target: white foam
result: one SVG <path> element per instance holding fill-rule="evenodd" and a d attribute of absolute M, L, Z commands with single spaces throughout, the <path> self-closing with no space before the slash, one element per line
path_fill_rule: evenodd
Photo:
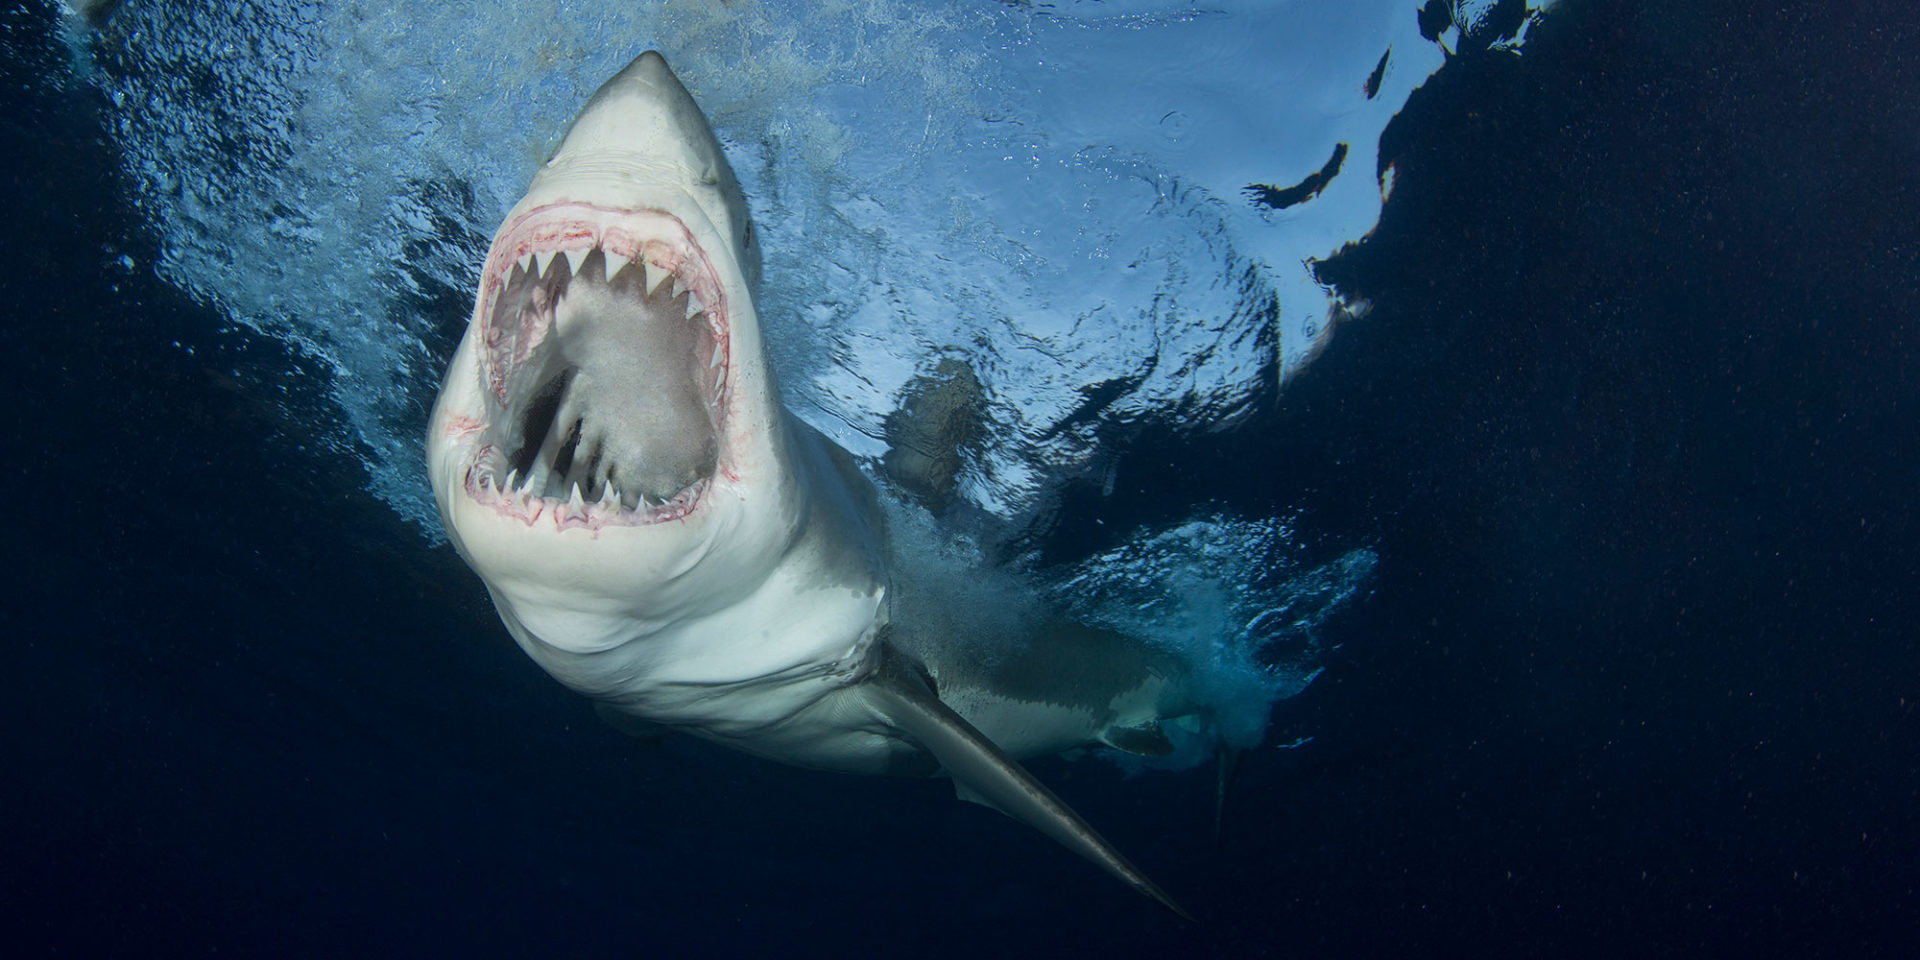
<path fill-rule="evenodd" d="M 1378 557 L 1368 548 L 1354 548 L 1331 560 L 1315 562 L 1305 556 L 1286 519 L 1271 518 L 1252 520 L 1212 514 L 1145 533 L 1070 567 L 1045 573 L 1044 597 L 1080 620 L 1146 639 L 1181 657 L 1197 671 L 1213 705 L 1215 731 L 1228 745 L 1246 750 L 1262 742 L 1271 704 L 1300 692 L 1318 675 L 1325 651 L 1319 631 L 1328 618 L 1365 590 Z M 1153 762 L 1127 761 L 1137 766 L 1183 767 L 1211 755 L 1211 737 L 1176 743 L 1181 749 L 1172 757 Z"/>

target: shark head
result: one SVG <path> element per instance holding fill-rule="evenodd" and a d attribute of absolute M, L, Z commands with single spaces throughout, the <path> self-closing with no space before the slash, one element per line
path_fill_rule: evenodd
<path fill-rule="evenodd" d="M 803 494 L 784 468 L 788 429 L 767 364 L 754 306 L 760 258 L 740 187 L 706 119 L 659 53 L 647 52 L 611 79 L 589 100 L 491 242 L 468 331 L 451 364 L 429 427 L 428 457 L 435 494 L 449 537 L 492 590 L 504 617 L 569 653 L 590 653 L 619 645 L 658 625 L 729 601 L 725 584 L 750 581 L 753 567 L 778 554 Z"/>

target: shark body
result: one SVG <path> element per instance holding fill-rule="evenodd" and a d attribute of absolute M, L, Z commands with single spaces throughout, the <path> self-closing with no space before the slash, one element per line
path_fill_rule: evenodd
<path fill-rule="evenodd" d="M 1014 656 L 987 663 L 969 654 L 964 622 L 899 619 L 893 560 L 875 490 L 848 454 L 781 407 L 755 312 L 760 257 L 740 187 L 700 109 L 658 53 L 646 52 L 605 84 L 588 102 L 495 236 L 483 269 L 473 317 L 437 399 L 427 440 L 431 481 L 449 538 L 486 584 L 508 633 L 544 670 L 616 717 L 664 726 L 782 762 L 850 772 L 950 776 L 960 793 L 1028 823 L 1184 917 L 1168 896 L 1015 760 L 1103 742 L 1144 753 L 1164 752 L 1160 720 L 1192 713 L 1177 665 L 1124 636 L 1057 623 Z"/>

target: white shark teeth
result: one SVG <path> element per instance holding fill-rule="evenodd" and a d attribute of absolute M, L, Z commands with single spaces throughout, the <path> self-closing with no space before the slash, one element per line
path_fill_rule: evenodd
<path fill-rule="evenodd" d="M 601 509 L 616 508 L 620 506 L 618 495 L 612 483 L 608 482 L 603 485 L 603 491 L 599 499 L 595 502 L 594 506 Z"/>
<path fill-rule="evenodd" d="M 569 267 L 569 273 L 577 275 L 589 251 L 583 247 L 564 251 Z"/>
<path fill-rule="evenodd" d="M 571 492 L 569 499 L 569 505 L 577 511 L 583 509 L 585 502 L 583 498 L 581 488 L 579 483 L 576 480 L 572 485 Z"/>
<path fill-rule="evenodd" d="M 490 472 L 483 474 L 480 483 L 483 489 L 489 490 L 505 499 L 521 501 L 524 505 L 535 485 L 535 477 L 530 470 L 526 477 L 521 477 L 518 469 L 512 469 L 503 480 Z"/>
<path fill-rule="evenodd" d="M 724 344 L 716 339 L 708 366 L 708 370 L 713 370 L 720 365 L 724 351 Z"/>
<path fill-rule="evenodd" d="M 609 280 L 618 275 L 630 262 L 626 257 L 602 248 L 605 260 L 605 277 Z"/>
<path fill-rule="evenodd" d="M 671 282 L 675 279 L 672 274 L 659 265 L 643 261 L 646 270 L 645 287 L 649 296 L 654 296 L 662 285 Z M 673 288 L 669 287 L 669 293 L 673 292 Z"/>

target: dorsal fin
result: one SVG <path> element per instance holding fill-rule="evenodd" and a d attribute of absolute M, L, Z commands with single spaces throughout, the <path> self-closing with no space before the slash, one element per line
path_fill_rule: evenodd
<path fill-rule="evenodd" d="M 981 802 L 1029 824 L 1189 921 L 1194 919 L 1059 798 L 963 718 L 938 699 L 923 676 L 887 645 L 881 644 L 880 664 L 867 684 L 882 711 L 898 728 L 934 756 L 953 780 L 962 797 Z"/>

